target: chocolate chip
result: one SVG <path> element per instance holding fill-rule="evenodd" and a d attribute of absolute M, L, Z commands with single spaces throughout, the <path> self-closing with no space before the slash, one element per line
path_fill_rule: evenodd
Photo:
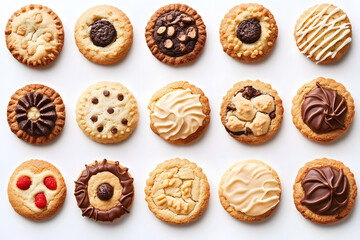
<path fill-rule="evenodd" d="M 122 119 L 121 122 L 122 124 L 127 125 L 128 121 L 127 119 Z"/>
<path fill-rule="evenodd" d="M 277 116 L 276 115 L 275 111 L 274 111 L 270 113 L 269 116 L 272 120 L 273 119 Z"/>
<path fill-rule="evenodd" d="M 98 121 L 98 117 L 94 115 L 90 118 L 92 121 L 93 122 L 97 122 Z"/>
<path fill-rule="evenodd" d="M 117 96 L 119 101 L 122 101 L 124 98 L 123 94 L 118 94 L 118 96 Z"/>
<path fill-rule="evenodd" d="M 227 106 L 227 111 L 235 111 L 236 109 L 236 107 L 234 103 L 230 102 L 229 103 Z"/>
<path fill-rule="evenodd" d="M 102 132 L 104 128 L 102 127 L 104 126 L 100 126 L 97 128 L 98 132 Z"/>
<path fill-rule="evenodd" d="M 98 104 L 99 101 L 98 100 L 95 96 L 92 100 L 93 105 L 94 104 Z"/>
<path fill-rule="evenodd" d="M 244 87 L 238 91 L 235 95 L 237 95 L 239 92 L 242 93 L 242 97 L 243 97 L 248 100 L 249 100 L 255 97 L 262 95 L 262 93 L 253 87 L 251 86 L 246 86 Z"/>
<path fill-rule="evenodd" d="M 111 43 L 116 39 L 117 33 L 115 27 L 109 21 L 100 19 L 100 20 L 95 21 L 91 26 L 90 33 L 90 38 L 94 45 L 102 47 L 105 47 Z"/>
<path fill-rule="evenodd" d="M 107 112 L 110 114 L 114 113 L 114 109 L 110 107 L 110 108 L 107 109 Z"/>
<path fill-rule="evenodd" d="M 111 132 L 114 134 L 116 134 L 118 130 L 116 127 L 112 127 L 114 128 L 111 128 Z"/>
<path fill-rule="evenodd" d="M 112 186 L 107 183 L 104 183 L 100 185 L 97 190 L 97 194 L 98 198 L 104 201 L 111 199 L 113 195 L 114 190 Z"/>
<path fill-rule="evenodd" d="M 105 97 L 106 95 L 106 97 L 110 95 L 110 92 L 108 90 L 104 90 L 103 93 Z"/>
<path fill-rule="evenodd" d="M 236 33 L 239 40 L 240 39 L 242 42 L 247 43 L 253 43 L 257 41 L 260 37 L 261 33 L 261 26 L 258 19 L 253 18 L 248 18 L 240 23 L 237 27 Z"/>

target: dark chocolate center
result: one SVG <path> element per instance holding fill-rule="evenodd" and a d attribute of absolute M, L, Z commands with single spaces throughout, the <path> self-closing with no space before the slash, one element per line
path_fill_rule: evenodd
<path fill-rule="evenodd" d="M 254 18 L 250 18 L 241 22 L 237 27 L 236 34 L 239 40 L 240 39 L 242 42 L 247 43 L 253 43 L 257 41 L 260 37 L 261 33 L 261 26 L 258 20 Z"/>
<path fill-rule="evenodd" d="M 107 183 L 104 183 L 100 185 L 97 190 L 97 195 L 99 198 L 100 199 L 104 201 L 111 199 L 111 198 L 113 195 L 114 190 L 112 186 Z"/>
<path fill-rule="evenodd" d="M 91 25 L 90 36 L 91 40 L 95 46 L 105 47 L 111 43 L 116 39 L 117 34 L 116 30 L 113 25 L 109 21 L 105 20 L 97 20 Z"/>

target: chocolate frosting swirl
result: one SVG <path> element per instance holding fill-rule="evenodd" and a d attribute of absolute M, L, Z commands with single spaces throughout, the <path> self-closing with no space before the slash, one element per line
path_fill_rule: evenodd
<path fill-rule="evenodd" d="M 117 33 L 115 28 L 113 24 L 106 20 L 100 20 L 102 19 L 96 21 L 91 25 L 90 36 L 91 40 L 95 46 L 105 47 L 111 43 L 116 39 Z"/>
<path fill-rule="evenodd" d="M 328 88 L 324 88 L 318 83 L 316 83 L 317 87 L 309 92 L 305 97 L 305 99 L 302 104 L 301 111 L 303 121 L 316 133 L 327 133 L 334 130 L 341 129 L 345 129 L 345 117 L 347 110 L 347 106 L 345 98 L 337 93 L 337 91 Z"/>
<path fill-rule="evenodd" d="M 320 215 L 330 215 L 339 213 L 347 204 L 349 199 L 349 183 L 347 178 L 344 174 L 342 169 L 339 170 L 329 166 L 317 168 L 311 168 L 303 179 L 301 183 L 304 191 L 304 197 L 301 201 L 301 204 L 305 205 L 313 212 Z"/>

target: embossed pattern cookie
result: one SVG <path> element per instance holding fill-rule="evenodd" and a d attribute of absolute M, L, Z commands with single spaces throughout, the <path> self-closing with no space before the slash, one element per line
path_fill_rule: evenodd
<path fill-rule="evenodd" d="M 160 8 L 156 11 L 149 21 L 146 27 L 145 32 L 146 41 L 149 48 L 152 53 L 158 60 L 170 65 L 175 65 L 186 64 L 195 60 L 201 52 L 205 44 L 206 38 L 206 27 L 200 15 L 192 8 L 184 4 L 171 4 Z"/>
<path fill-rule="evenodd" d="M 66 196 L 66 186 L 63 178 L 58 169 L 48 162 L 40 160 L 30 160 L 25 162 L 24 162 L 16 168 L 9 180 L 7 192 L 10 203 L 16 212 L 22 216 L 31 220 L 39 221 L 47 219 L 55 215 L 62 207 Z"/>
<path fill-rule="evenodd" d="M 18 61 L 32 67 L 43 67 L 53 62 L 61 52 L 64 42 L 64 31 L 62 23 L 60 19 L 50 8 L 40 5 L 31 4 L 23 7 L 14 13 L 8 21 L 5 31 L 6 44 L 9 50 Z"/>
<path fill-rule="evenodd" d="M 167 85 L 156 92 L 151 99 L 148 107 L 150 110 L 150 126 L 154 133 L 155 133 L 164 139 L 164 140 L 174 144 L 187 144 L 199 138 L 205 131 L 210 121 L 210 108 L 208 99 L 204 94 L 202 90 L 184 81 L 179 81 Z"/>
<path fill-rule="evenodd" d="M 297 21 L 294 33 L 296 43 L 300 51 L 311 60 L 317 63 L 325 64 L 334 62 L 341 58 L 345 54 L 349 47 L 352 40 L 352 29 L 350 21 L 345 12 L 344 12 L 339 8 L 331 4 L 320 4 L 306 10 Z"/>
<path fill-rule="evenodd" d="M 106 144 L 111 143 L 118 143 L 128 138 L 136 128 L 138 120 L 138 108 L 136 100 L 130 91 L 120 83 L 116 82 L 105 82 L 99 82 L 87 88 L 78 99 L 76 110 L 76 118 L 79 126 L 86 136 L 97 142 Z"/>
<path fill-rule="evenodd" d="M 152 171 L 146 183 L 145 193 L 149 208 L 155 215 L 158 219 L 171 224 L 186 224 L 195 220 L 201 216 L 207 206 L 210 195 L 210 188 L 206 176 L 196 164 L 186 159 L 181 159 L 177 158 L 175 159 L 168 160 L 158 165 L 155 170 Z"/>

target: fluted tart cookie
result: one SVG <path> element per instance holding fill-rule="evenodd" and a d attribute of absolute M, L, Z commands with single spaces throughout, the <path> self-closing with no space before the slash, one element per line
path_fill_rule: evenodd
<path fill-rule="evenodd" d="M 241 4 L 234 7 L 225 15 L 221 23 L 219 32 L 220 36 L 220 40 L 223 47 L 223 51 L 233 58 L 242 62 L 255 62 L 264 58 L 272 49 L 276 42 L 278 34 L 278 30 L 276 22 L 271 12 L 262 5 L 254 3 L 250 3 L 246 4 Z"/>
<path fill-rule="evenodd" d="M 7 108 L 7 120 L 11 130 L 17 137 L 31 144 L 44 144 L 53 140 L 61 133 L 65 123 L 65 106 L 61 97 L 56 91 L 49 87 L 39 84 L 29 84 L 18 90 L 12 95 Z"/>
<path fill-rule="evenodd" d="M 293 187 L 294 191 L 293 195 L 296 208 L 305 218 L 315 223 L 322 224 L 331 224 L 339 221 L 346 217 L 351 211 L 355 203 L 355 199 L 357 195 L 357 186 L 352 172 L 342 162 L 325 158 L 321 158 L 306 163 L 299 171 Z"/>
<path fill-rule="evenodd" d="M 202 51 L 206 40 L 206 27 L 200 15 L 192 8 L 184 4 L 171 4 L 162 7 L 156 11 L 148 22 L 145 31 L 145 36 L 148 47 L 154 56 L 161 62 L 171 65 L 175 65 L 186 64 L 195 60 Z"/>
<path fill-rule="evenodd" d="M 205 131 L 210 121 L 210 108 L 208 98 L 206 97 L 201 89 L 185 81 L 177 81 L 169 84 L 157 91 L 152 97 L 148 106 L 150 113 L 150 126 L 152 131 L 168 142 L 175 144 L 187 144 L 199 138 Z"/>
<path fill-rule="evenodd" d="M 187 224 L 199 218 L 207 207 L 210 194 L 210 187 L 206 176 L 200 167 L 186 159 L 177 158 L 168 160 L 160 164 L 151 172 L 149 177 L 146 182 L 145 194 L 149 209 L 153 212 L 158 219 L 171 224 Z"/>
<path fill-rule="evenodd" d="M 257 80 L 255 81 L 247 80 L 236 83 L 227 93 L 223 100 L 220 113 L 222 122 L 227 132 L 239 142 L 250 144 L 258 144 L 266 141 L 276 133 L 283 119 L 283 110 L 282 101 L 275 90 L 270 85 Z"/>
<path fill-rule="evenodd" d="M 107 5 L 98 5 L 100 6 L 95 6 L 85 11 L 78 19 L 75 26 L 75 40 L 79 50 L 89 61 L 100 64 L 111 64 L 122 60 L 127 54 L 133 42 L 133 27 L 128 17 L 119 9 L 113 6 Z"/>
<path fill-rule="evenodd" d="M 344 12 L 339 8 L 331 4 L 323 3 L 325 4 L 319 4 L 306 10 L 299 18 L 295 26 L 294 36 L 295 36 L 296 43 L 300 51 L 311 60 L 317 63 L 328 64 L 336 61 L 344 55 L 348 49 L 352 40 L 352 29 L 350 21 L 345 12 Z"/>
<path fill-rule="evenodd" d="M 318 77 L 300 88 L 293 100 L 292 110 L 293 122 L 299 131 L 306 137 L 311 140 L 319 142 L 328 142 L 334 140 L 346 132 L 352 121 L 355 113 L 354 108 L 354 101 L 350 93 L 346 90 L 344 86 L 334 80 L 321 77 Z"/>
<path fill-rule="evenodd" d="M 43 67 L 53 62 L 61 52 L 64 42 L 64 31 L 62 23 L 56 13 L 46 6 L 32 4 L 23 7 L 15 12 L 8 21 L 5 32 L 6 45 L 13 56 L 20 62 L 32 67 Z"/>

